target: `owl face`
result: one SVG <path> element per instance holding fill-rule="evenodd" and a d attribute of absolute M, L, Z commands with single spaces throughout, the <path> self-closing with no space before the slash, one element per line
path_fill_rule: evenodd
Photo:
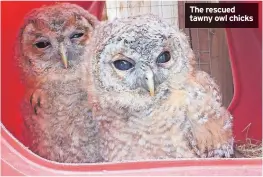
<path fill-rule="evenodd" d="M 109 102 L 117 108 L 127 108 L 131 111 L 137 111 L 144 110 L 148 108 L 157 101 L 163 99 L 169 92 L 169 87 L 174 80 L 179 82 L 183 81 L 186 75 L 192 68 L 189 57 L 193 54 L 188 42 L 186 36 L 178 30 L 167 24 L 157 17 L 150 15 L 143 16 L 131 17 L 124 19 L 119 19 L 107 24 L 101 25 L 94 36 L 96 42 L 97 50 L 91 59 L 91 63 L 95 85 L 98 90 L 102 102 Z M 98 37 L 104 34 L 103 37 Z"/>
<path fill-rule="evenodd" d="M 26 65 L 35 73 L 39 75 L 44 74 L 51 71 L 51 70 L 62 71 L 66 69 L 69 70 L 77 66 L 84 51 L 84 47 L 89 39 L 94 28 L 97 23 L 97 19 L 80 7 L 73 4 L 63 3 L 45 7 L 34 10 L 27 15 L 25 19 L 25 24 L 22 30 L 20 38 L 20 59 Z"/>

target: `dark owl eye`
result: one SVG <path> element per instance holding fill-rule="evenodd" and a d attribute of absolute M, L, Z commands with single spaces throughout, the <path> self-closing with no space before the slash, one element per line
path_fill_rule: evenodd
<path fill-rule="evenodd" d="M 49 46 L 50 44 L 51 46 L 50 42 L 46 41 L 42 41 L 35 43 L 35 46 L 38 48 L 45 48 Z"/>
<path fill-rule="evenodd" d="M 75 34 L 70 37 L 71 39 L 75 38 L 79 38 L 83 36 L 85 34 L 83 33 L 77 33 Z"/>
<path fill-rule="evenodd" d="M 114 65 L 117 69 L 122 70 L 128 70 L 132 68 L 133 67 L 135 66 L 131 63 L 125 60 L 117 60 L 113 62 Z"/>
<path fill-rule="evenodd" d="M 159 55 L 157 59 L 157 63 L 165 63 L 169 61 L 171 57 L 169 52 L 168 51 L 164 51 L 166 52 L 163 52 Z"/>

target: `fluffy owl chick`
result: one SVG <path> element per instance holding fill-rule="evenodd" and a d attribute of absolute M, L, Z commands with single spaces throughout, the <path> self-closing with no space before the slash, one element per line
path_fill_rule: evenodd
<path fill-rule="evenodd" d="M 98 128 L 92 119 L 90 109 L 86 106 L 87 100 L 87 92 L 81 87 L 82 77 L 80 73 L 82 56 L 86 46 L 98 22 L 98 20 L 88 12 L 82 8 L 76 5 L 67 3 L 59 3 L 54 5 L 41 7 L 33 10 L 25 17 L 24 24 L 21 30 L 17 46 L 17 56 L 23 79 L 27 93 L 22 104 L 22 111 L 25 123 L 25 136 L 31 136 L 30 149 L 37 154 L 47 159 L 59 162 L 77 163 L 78 162 L 95 162 L 100 161 L 97 138 L 96 137 Z"/>
<path fill-rule="evenodd" d="M 231 157 L 233 153 L 232 118 L 230 114 L 221 104 L 221 98 L 218 87 L 211 77 L 207 73 L 197 70 L 194 66 L 194 55 L 187 38 L 180 30 L 169 25 L 154 15 L 144 15 L 114 20 L 114 21 L 99 25 L 91 40 L 92 45 L 87 47 L 92 53 L 87 54 L 84 66 L 85 76 L 85 82 L 90 98 L 90 103 L 93 107 L 94 118 L 99 121 L 99 133 L 101 154 L 105 161 L 126 161 L 160 159 L 214 157 Z"/>

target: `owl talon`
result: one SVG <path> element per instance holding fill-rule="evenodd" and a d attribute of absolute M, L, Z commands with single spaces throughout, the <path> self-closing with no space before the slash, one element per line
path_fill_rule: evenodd
<path fill-rule="evenodd" d="M 93 108 L 94 108 L 96 112 L 100 111 L 100 107 L 98 103 L 93 103 Z"/>
<path fill-rule="evenodd" d="M 37 104 L 41 109 L 41 100 L 39 96 L 37 100 Z"/>
<path fill-rule="evenodd" d="M 34 112 L 37 116 L 38 113 L 37 112 L 37 106 L 39 105 L 35 105 L 34 108 Z"/>
<path fill-rule="evenodd" d="M 36 89 L 30 97 L 30 103 L 35 113 L 36 115 L 38 110 L 38 109 L 42 107 L 43 105 L 43 100 L 44 98 L 43 91 L 39 89 L 37 89 L 37 91 Z"/>

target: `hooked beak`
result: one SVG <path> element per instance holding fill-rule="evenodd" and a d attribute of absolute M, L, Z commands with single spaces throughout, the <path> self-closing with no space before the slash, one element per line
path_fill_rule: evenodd
<path fill-rule="evenodd" d="M 59 53 L 60 51 L 61 58 L 65 68 L 67 69 L 68 65 L 68 61 L 66 53 L 66 50 L 63 44 L 60 44 Z"/>
<path fill-rule="evenodd" d="M 154 86 L 154 82 L 153 73 L 151 70 L 150 72 L 146 73 L 146 82 L 151 96 L 154 96 L 155 95 L 154 90 L 155 90 Z"/>

